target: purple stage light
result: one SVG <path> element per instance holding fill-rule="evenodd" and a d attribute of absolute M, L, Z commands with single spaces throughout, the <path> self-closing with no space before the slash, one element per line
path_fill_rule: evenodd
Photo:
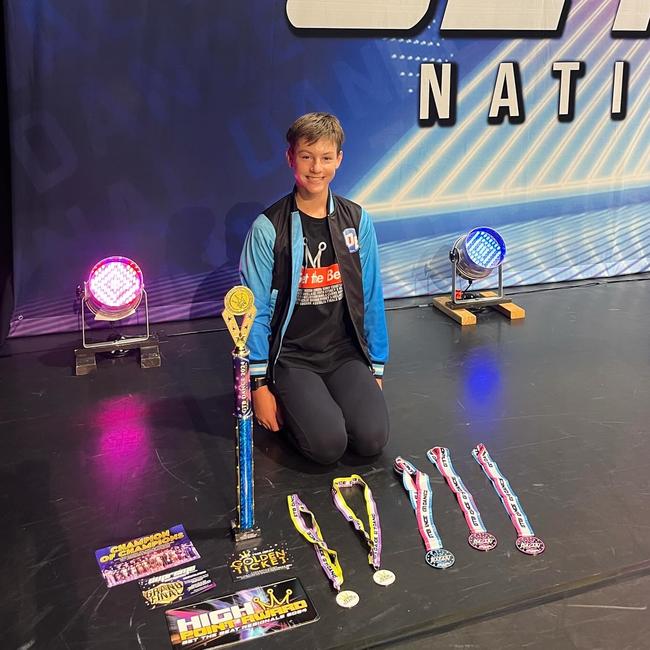
<path fill-rule="evenodd" d="M 150 327 L 147 292 L 144 287 L 143 275 L 139 266 L 131 259 L 121 256 L 112 256 L 103 259 L 94 265 L 86 281 L 76 289 L 80 305 L 80 317 L 83 347 L 75 350 L 75 371 L 77 375 L 89 374 L 97 369 L 96 352 L 109 353 L 115 356 L 125 355 L 129 350 L 139 349 L 141 367 L 146 368 L 160 367 L 161 363 L 158 336 L 150 333 Z M 86 341 L 86 308 L 94 315 L 96 321 L 116 321 L 124 319 L 135 313 L 142 302 L 144 306 L 145 333 L 129 335 L 118 332 L 114 327 L 109 340 L 99 341 Z"/>
<path fill-rule="evenodd" d="M 85 295 L 87 307 L 95 314 L 97 320 L 106 320 L 111 321 L 123 319 L 135 312 L 141 302 L 144 290 L 143 274 L 138 265 L 130 259 L 122 256 L 112 256 L 97 262 L 91 271 L 85 286 Z"/>

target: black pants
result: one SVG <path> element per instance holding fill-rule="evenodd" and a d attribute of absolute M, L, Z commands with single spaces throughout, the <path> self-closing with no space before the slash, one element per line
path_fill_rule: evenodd
<path fill-rule="evenodd" d="M 303 455 L 320 464 L 332 464 L 342 456 L 349 444 L 353 451 L 362 456 L 372 456 L 378 454 L 387 443 L 389 430 L 388 415 L 383 393 L 367 366 L 361 360 L 351 360 L 343 364 L 331 373 L 321 374 L 305 369 L 284 367 L 280 364 L 276 367 L 274 392 L 284 415 L 284 428 L 293 443 Z"/>

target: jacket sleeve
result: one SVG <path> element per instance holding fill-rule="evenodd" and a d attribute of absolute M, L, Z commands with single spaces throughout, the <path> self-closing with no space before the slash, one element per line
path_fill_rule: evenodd
<path fill-rule="evenodd" d="M 385 315 L 379 257 L 376 233 L 371 220 L 366 211 L 362 209 L 360 225 L 360 240 L 359 244 L 364 298 L 364 330 L 373 367 L 373 372 L 376 377 L 382 377 L 384 372 L 384 366 L 388 359 L 389 348 L 388 337 Z"/>
<path fill-rule="evenodd" d="M 257 312 L 248 340 L 248 346 L 250 350 L 250 368 L 251 376 L 258 377 L 266 375 L 268 367 L 270 324 L 274 306 L 275 291 L 272 291 L 272 283 L 274 259 L 275 229 L 266 215 L 262 214 L 257 217 L 247 235 L 245 240 L 240 259 L 240 274 L 242 283 L 250 289 L 254 295 Z"/>

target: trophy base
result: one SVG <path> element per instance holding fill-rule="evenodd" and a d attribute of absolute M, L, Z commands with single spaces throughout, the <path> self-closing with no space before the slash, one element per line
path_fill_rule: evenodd
<path fill-rule="evenodd" d="M 261 530 L 258 528 L 245 529 L 245 530 L 240 529 L 234 520 L 231 523 L 231 529 L 236 544 L 244 544 L 256 541 L 261 539 Z"/>

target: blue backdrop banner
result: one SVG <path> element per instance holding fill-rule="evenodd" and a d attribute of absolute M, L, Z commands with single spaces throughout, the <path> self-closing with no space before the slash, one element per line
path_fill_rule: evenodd
<path fill-rule="evenodd" d="M 298 115 L 315 109 L 337 113 L 346 131 L 345 155 L 332 189 L 364 205 L 374 219 L 379 238 L 386 297 L 415 296 L 449 291 L 448 251 L 457 236 L 479 224 L 497 228 L 507 242 L 506 286 L 650 271 L 650 52 L 647 9 L 631 0 L 534 1 L 532 13 L 503 10 L 513 2 L 454 0 L 443 2 L 379 0 L 372 5 L 351 0 L 329 25 L 331 0 L 166 0 L 85 0 L 9 0 L 6 4 L 13 176 L 13 225 L 16 305 L 9 330 L 13 336 L 77 329 L 75 291 L 96 261 L 111 254 L 132 257 L 143 269 L 153 321 L 219 315 L 224 292 L 238 281 L 237 264 L 244 235 L 258 212 L 291 189 L 292 179 L 284 157 L 286 128 Z M 412 14 L 400 14 L 399 6 L 409 6 Z"/>

